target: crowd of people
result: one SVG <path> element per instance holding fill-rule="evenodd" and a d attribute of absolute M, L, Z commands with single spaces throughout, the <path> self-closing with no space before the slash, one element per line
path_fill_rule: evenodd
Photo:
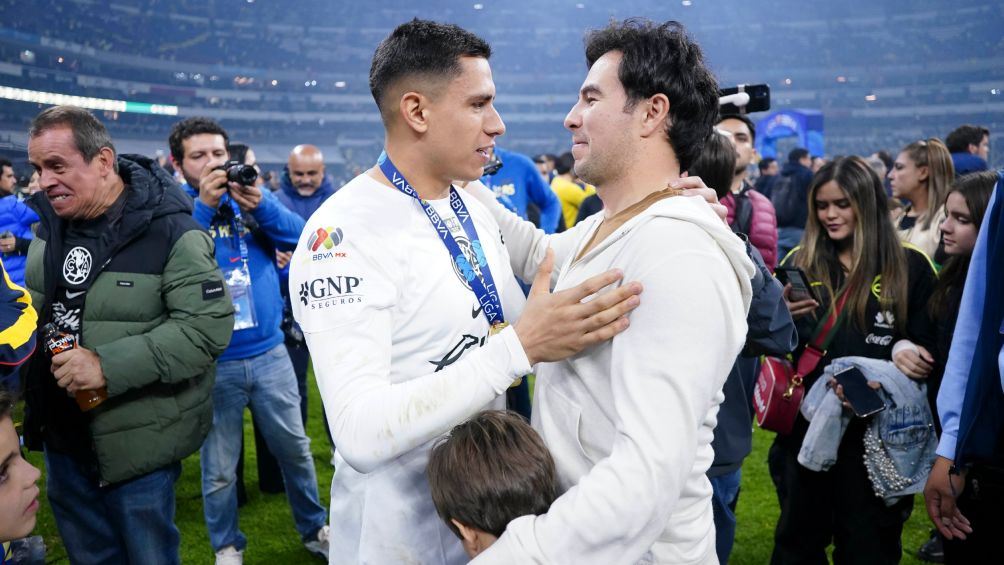
<path fill-rule="evenodd" d="M 975 563 L 994 553 L 1004 489 L 1004 377 L 1001 364 L 1002 272 L 1002 176 L 987 164 L 989 130 L 971 125 L 908 144 L 895 154 L 822 157 L 797 147 L 782 165 L 755 157 L 756 126 L 745 114 L 719 114 L 718 87 L 699 46 L 678 22 L 616 21 L 586 36 L 587 73 L 564 123 L 573 143 L 569 152 L 524 156 L 495 145 L 507 126 L 496 108 L 488 42 L 457 26 L 416 19 L 398 26 L 373 53 L 369 84 L 385 130 L 384 150 L 370 167 L 339 187 L 326 173 L 324 155 L 310 143 L 293 146 L 284 171 L 262 175 L 252 145 L 236 143 L 214 119 L 190 116 L 174 124 L 162 157 L 119 154 L 103 123 L 81 107 L 53 106 L 34 116 L 27 137 L 31 189 L 19 198 L 11 162 L 0 160 L 0 250 L 3 254 L 0 420 L 0 542 L 28 537 L 36 523 L 39 471 L 24 460 L 18 444 L 43 453 L 48 505 L 72 563 L 179 563 L 175 492 L 182 459 L 199 451 L 205 526 L 217 565 L 237 565 L 256 548 L 241 531 L 244 409 L 252 411 L 262 488 L 285 493 L 304 549 L 330 563 L 611 563 L 710 564 L 730 561 L 744 459 L 751 453 L 753 418 L 776 433 L 767 458 L 779 506 L 771 563 L 826 563 L 829 546 L 835 563 L 898 563 L 914 496 L 922 492 L 935 530 L 922 555 L 948 563 Z M 309 364 L 313 365 L 336 473 L 325 509 L 306 430 Z M 14 431 L 12 410 L 17 397 L 24 401 L 23 438 Z M 768 381 L 780 382 L 783 395 L 763 396 Z"/>

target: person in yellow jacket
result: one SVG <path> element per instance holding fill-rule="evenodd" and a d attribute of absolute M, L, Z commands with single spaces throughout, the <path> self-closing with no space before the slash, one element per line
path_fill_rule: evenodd
<path fill-rule="evenodd" d="M 576 222 L 580 206 L 584 199 L 595 193 L 595 188 L 577 179 L 573 170 L 574 158 L 570 152 L 566 152 L 556 158 L 555 167 L 556 176 L 551 180 L 551 187 L 560 201 L 566 229 L 573 227 Z"/>

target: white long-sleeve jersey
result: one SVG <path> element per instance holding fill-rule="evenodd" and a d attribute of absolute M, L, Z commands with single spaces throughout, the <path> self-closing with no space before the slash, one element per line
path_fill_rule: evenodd
<path fill-rule="evenodd" d="M 295 316 L 305 335 L 336 449 L 337 470 L 331 488 L 331 563 L 373 564 L 412 563 L 452 565 L 467 562 L 458 540 L 436 515 L 424 472 L 431 443 L 481 409 L 504 408 L 504 393 L 514 379 L 531 370 L 515 332 L 510 328 L 489 339 L 489 326 L 472 291 L 416 200 L 361 174 L 328 199 L 310 219 L 290 263 L 290 290 Z M 463 193 L 500 295 L 507 322 L 516 320 L 525 300 L 514 278 L 497 223 L 480 202 Z M 447 199 L 430 202 L 444 220 L 472 264 L 478 263 Z"/>

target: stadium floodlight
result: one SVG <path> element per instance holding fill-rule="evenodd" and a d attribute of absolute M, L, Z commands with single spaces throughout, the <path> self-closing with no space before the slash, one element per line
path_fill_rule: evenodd
<path fill-rule="evenodd" d="M 180 109 L 174 105 L 154 104 L 122 100 L 106 99 L 80 96 L 15 88 L 6 86 L 0 86 L 0 98 L 10 100 L 42 104 L 57 105 L 70 105 L 95 110 L 177 116 Z"/>

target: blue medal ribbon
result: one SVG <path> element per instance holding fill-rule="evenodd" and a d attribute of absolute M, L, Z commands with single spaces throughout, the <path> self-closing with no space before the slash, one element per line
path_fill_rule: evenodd
<path fill-rule="evenodd" d="M 377 165 L 393 186 L 403 193 L 415 199 L 420 205 L 434 227 L 458 268 L 468 282 L 478 301 L 489 323 L 493 328 L 504 325 L 505 321 L 498 289 L 495 284 L 482 246 L 472 219 L 463 201 L 455 187 L 450 186 L 450 205 L 460 222 L 470 242 L 473 258 L 480 268 L 481 276 L 463 253 L 459 245 L 437 211 L 426 201 L 422 199 L 393 163 L 384 151 L 378 160 Z"/>

